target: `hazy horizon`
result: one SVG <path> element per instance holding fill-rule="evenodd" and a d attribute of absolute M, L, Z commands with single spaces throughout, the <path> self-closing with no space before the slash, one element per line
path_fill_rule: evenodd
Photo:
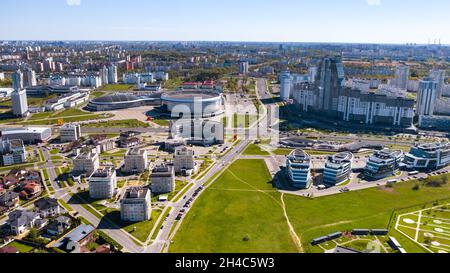
<path fill-rule="evenodd" d="M 449 44 L 450 30 L 450 18 L 447 13 L 450 8 L 450 0 L 411 0 L 407 1 L 395 0 L 240 0 L 215 1 L 209 0 L 113 0 L 109 1 L 95 0 L 4 0 L 2 4 L 3 10 L 10 11 L 3 14 L 4 28 L 0 28 L 0 40 L 85 41 L 177 41 L 255 42 L 280 43 L 348 43 L 371 44 L 403 44 L 412 43 L 425 45 L 435 43 Z"/>

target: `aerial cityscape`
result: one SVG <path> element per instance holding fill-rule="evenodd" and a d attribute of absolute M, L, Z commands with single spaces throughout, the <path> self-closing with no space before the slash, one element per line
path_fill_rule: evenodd
<path fill-rule="evenodd" d="M 60 11 L 67 12 L 68 18 L 79 16 L 80 26 L 65 21 L 52 26 L 36 23 L 35 29 L 21 29 L 23 23 L 0 30 L 0 253 L 166 253 L 386 253 L 448 253 L 450 249 L 450 56 L 448 17 L 424 37 L 407 36 L 407 30 L 397 37 L 389 31 L 377 42 L 350 31 L 356 34 L 353 40 L 340 40 L 317 25 L 315 34 L 282 39 L 263 23 L 245 39 L 247 20 L 232 38 L 229 29 L 214 22 L 204 30 L 223 27 L 222 36 L 199 36 L 197 21 L 180 27 L 179 38 L 162 36 L 161 32 L 171 32 L 174 22 L 146 27 L 133 18 L 122 26 L 111 23 L 112 31 L 98 31 L 98 38 L 85 30 L 83 10 L 99 8 L 93 1 L 6 1 L 1 5 L 7 8 L 22 8 L 23 16 L 34 21 L 33 9 L 44 9 L 55 3 L 45 14 Z M 361 12 L 367 7 L 368 22 L 376 9 L 392 9 L 392 1 L 345 0 Z M 191 4 L 198 7 L 196 17 L 214 8 L 214 4 L 194 0 Z M 271 1 L 261 1 L 260 13 L 274 5 Z M 175 14 L 188 4 L 176 1 Z M 436 12 L 450 8 L 449 3 L 434 1 L 442 6 Z M 128 24 L 134 25 L 142 35 L 135 39 L 135 31 Z M 184 36 L 192 23 L 192 39 Z M 411 1 L 410 5 L 420 10 L 420 1 Z M 148 3 L 130 0 L 145 7 Z M 59 31 L 63 27 L 74 36 Z M 155 1 L 154 5 L 160 7 L 163 1 Z M 368 32 L 375 26 L 367 24 Z"/>

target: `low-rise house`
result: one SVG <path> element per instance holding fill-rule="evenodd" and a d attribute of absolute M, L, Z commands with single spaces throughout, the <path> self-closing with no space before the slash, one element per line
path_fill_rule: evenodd
<path fill-rule="evenodd" d="M 40 224 L 37 220 L 41 219 L 39 214 L 38 213 L 22 210 L 16 210 L 9 213 L 7 223 L 10 228 L 10 230 L 11 234 L 16 235 L 20 235 L 24 233 L 32 228 L 39 228 Z"/>
<path fill-rule="evenodd" d="M 15 177 L 8 174 L 8 175 L 1 177 L 0 178 L 0 183 L 3 189 L 7 189 L 5 190 L 11 189 L 15 187 L 19 184 L 20 180 Z"/>
<path fill-rule="evenodd" d="M 9 191 L 10 192 L 6 192 L 0 195 L 0 206 L 2 207 L 11 208 L 16 207 L 19 203 L 19 194 L 15 192 Z"/>
<path fill-rule="evenodd" d="M 72 223 L 72 221 L 69 217 L 65 216 L 60 216 L 58 217 L 52 221 L 50 223 L 46 228 L 46 233 L 53 236 L 58 236 L 62 234 L 71 227 Z"/>
<path fill-rule="evenodd" d="M 119 147 L 124 148 L 130 148 L 138 145 L 142 142 L 141 141 L 139 137 L 141 133 L 132 131 L 128 131 L 130 132 L 125 132 L 120 134 L 119 143 Z"/>
<path fill-rule="evenodd" d="M 97 153 L 103 153 L 112 150 L 116 148 L 116 143 L 114 139 L 108 139 L 106 135 L 104 134 L 99 134 L 101 135 L 97 135 L 91 136 L 90 140 L 90 144 L 94 146 L 97 150 Z"/>
<path fill-rule="evenodd" d="M 26 184 L 22 187 L 22 191 L 20 191 L 19 195 L 21 199 L 26 200 L 30 200 L 38 196 L 42 193 L 42 188 L 40 184 L 33 182 L 31 182 Z"/>
<path fill-rule="evenodd" d="M 93 233 L 95 229 L 94 227 L 90 225 L 82 224 L 64 236 L 61 240 L 56 243 L 53 247 L 59 248 L 62 250 L 72 253 L 81 253 L 81 248 L 85 246 L 93 240 Z"/>
<path fill-rule="evenodd" d="M 57 216 L 61 214 L 61 208 L 58 203 L 57 199 L 53 198 L 42 198 L 34 202 L 34 206 L 36 207 L 36 212 L 40 214 L 42 218 L 53 217 Z"/>
<path fill-rule="evenodd" d="M 17 169 L 13 169 L 5 176 L 0 177 L 0 185 L 5 189 L 11 189 L 16 187 L 20 185 L 20 186 L 21 191 L 26 184 L 31 183 L 41 184 L 42 180 L 38 171 L 31 170 Z"/>

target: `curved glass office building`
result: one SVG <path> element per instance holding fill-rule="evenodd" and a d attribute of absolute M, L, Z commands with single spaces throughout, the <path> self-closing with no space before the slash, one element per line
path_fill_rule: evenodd
<path fill-rule="evenodd" d="M 352 166 L 353 154 L 349 152 L 342 152 L 328 157 L 325 167 L 323 177 L 323 182 L 328 185 L 335 185 L 344 182 L 350 178 L 352 171 Z"/>
<path fill-rule="evenodd" d="M 423 144 L 412 147 L 409 153 L 405 155 L 404 163 L 408 169 L 427 170 L 433 170 L 445 167 L 450 164 L 450 141 L 445 143 L 431 143 Z"/>
<path fill-rule="evenodd" d="M 287 158 L 287 173 L 292 183 L 293 187 L 302 189 L 306 189 L 310 187 L 312 179 L 311 174 L 311 159 L 309 155 L 304 151 L 300 149 L 295 149 Z"/>
<path fill-rule="evenodd" d="M 372 180 L 376 180 L 384 178 L 395 175 L 396 171 L 400 168 L 400 165 L 404 158 L 403 152 L 399 150 L 391 150 L 386 148 L 376 152 L 371 156 L 369 158 L 367 162 L 366 166 L 364 170 L 364 175 L 367 179 Z"/>

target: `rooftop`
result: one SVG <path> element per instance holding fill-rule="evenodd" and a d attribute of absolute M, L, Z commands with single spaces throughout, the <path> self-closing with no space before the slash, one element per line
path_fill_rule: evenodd
<path fill-rule="evenodd" d="M 295 149 L 295 150 L 291 152 L 291 153 L 288 157 L 291 162 L 294 163 L 309 163 L 310 159 L 310 156 L 304 150 L 300 149 Z"/>
<path fill-rule="evenodd" d="M 133 187 L 127 189 L 124 195 L 124 199 L 132 199 L 141 198 L 145 198 L 150 189 L 146 188 L 138 187 Z"/>
<path fill-rule="evenodd" d="M 102 177 L 104 178 L 112 176 L 115 172 L 115 168 L 111 166 L 102 166 L 91 175 L 91 177 L 97 177 L 101 178 Z"/>
<path fill-rule="evenodd" d="M 38 133 L 42 133 L 48 130 L 52 130 L 50 128 L 46 127 L 24 127 L 20 128 L 11 128 L 3 129 L 1 130 L 2 134 L 2 135 L 15 134 L 19 134 Z"/>

